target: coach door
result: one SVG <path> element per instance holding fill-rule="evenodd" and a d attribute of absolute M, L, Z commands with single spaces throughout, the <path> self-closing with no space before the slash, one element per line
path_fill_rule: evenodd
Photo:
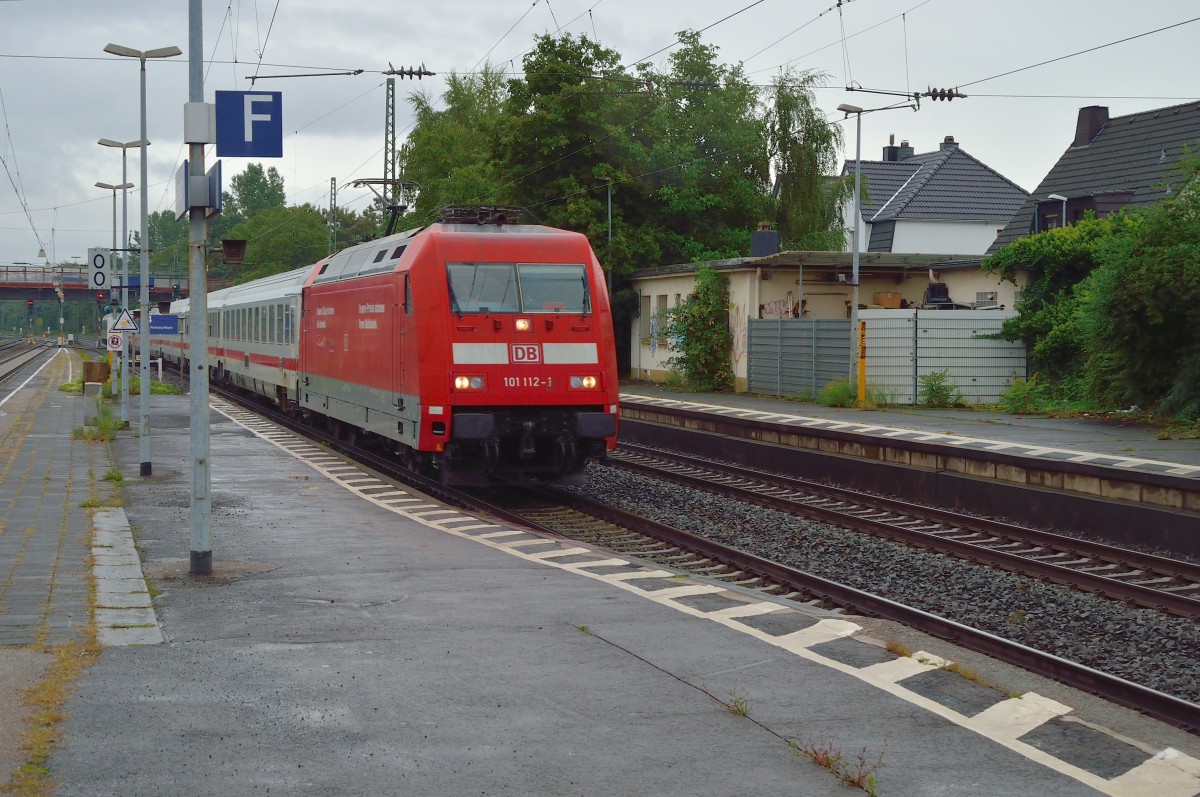
<path fill-rule="evenodd" d="M 394 393 L 393 403 L 399 411 L 405 409 L 403 395 L 408 385 L 405 353 L 407 352 L 408 329 L 410 321 L 411 299 L 408 274 L 401 276 L 402 283 L 400 300 L 392 305 L 392 326 L 393 334 L 391 338 L 393 370 L 392 389 Z"/>

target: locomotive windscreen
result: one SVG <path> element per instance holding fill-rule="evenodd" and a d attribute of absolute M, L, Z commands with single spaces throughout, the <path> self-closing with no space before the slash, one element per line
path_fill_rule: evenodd
<path fill-rule="evenodd" d="M 451 311 L 458 313 L 586 313 L 591 311 L 586 271 L 582 264 L 533 264 L 451 263 L 447 266 Z"/>

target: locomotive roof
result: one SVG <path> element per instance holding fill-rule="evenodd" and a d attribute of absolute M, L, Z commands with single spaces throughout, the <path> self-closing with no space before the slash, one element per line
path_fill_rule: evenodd
<path fill-rule="evenodd" d="M 434 223 L 346 248 L 324 260 L 313 280 L 313 284 L 322 284 L 372 274 L 384 273 L 394 270 L 405 248 L 422 235 L 447 233 L 477 235 L 484 234 L 514 236 L 575 236 L 579 233 L 540 225 L 506 224 Z"/>

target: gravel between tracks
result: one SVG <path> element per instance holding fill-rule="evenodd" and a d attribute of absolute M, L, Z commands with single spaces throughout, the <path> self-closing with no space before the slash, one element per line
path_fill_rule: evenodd
<path fill-rule="evenodd" d="M 893 543 L 764 508 L 723 499 L 708 493 L 594 464 L 578 492 L 672 526 L 734 546 L 742 550 L 924 610 L 1193 702 L 1200 702 L 1200 628 L 1190 620 L 1141 609 L 941 555 Z"/>

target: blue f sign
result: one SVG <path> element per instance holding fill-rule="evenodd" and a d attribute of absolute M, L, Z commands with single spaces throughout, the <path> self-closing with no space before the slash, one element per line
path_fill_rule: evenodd
<path fill-rule="evenodd" d="M 282 157 L 282 92 L 250 92 L 216 91 L 216 103 L 217 155 L 221 157 Z"/>

